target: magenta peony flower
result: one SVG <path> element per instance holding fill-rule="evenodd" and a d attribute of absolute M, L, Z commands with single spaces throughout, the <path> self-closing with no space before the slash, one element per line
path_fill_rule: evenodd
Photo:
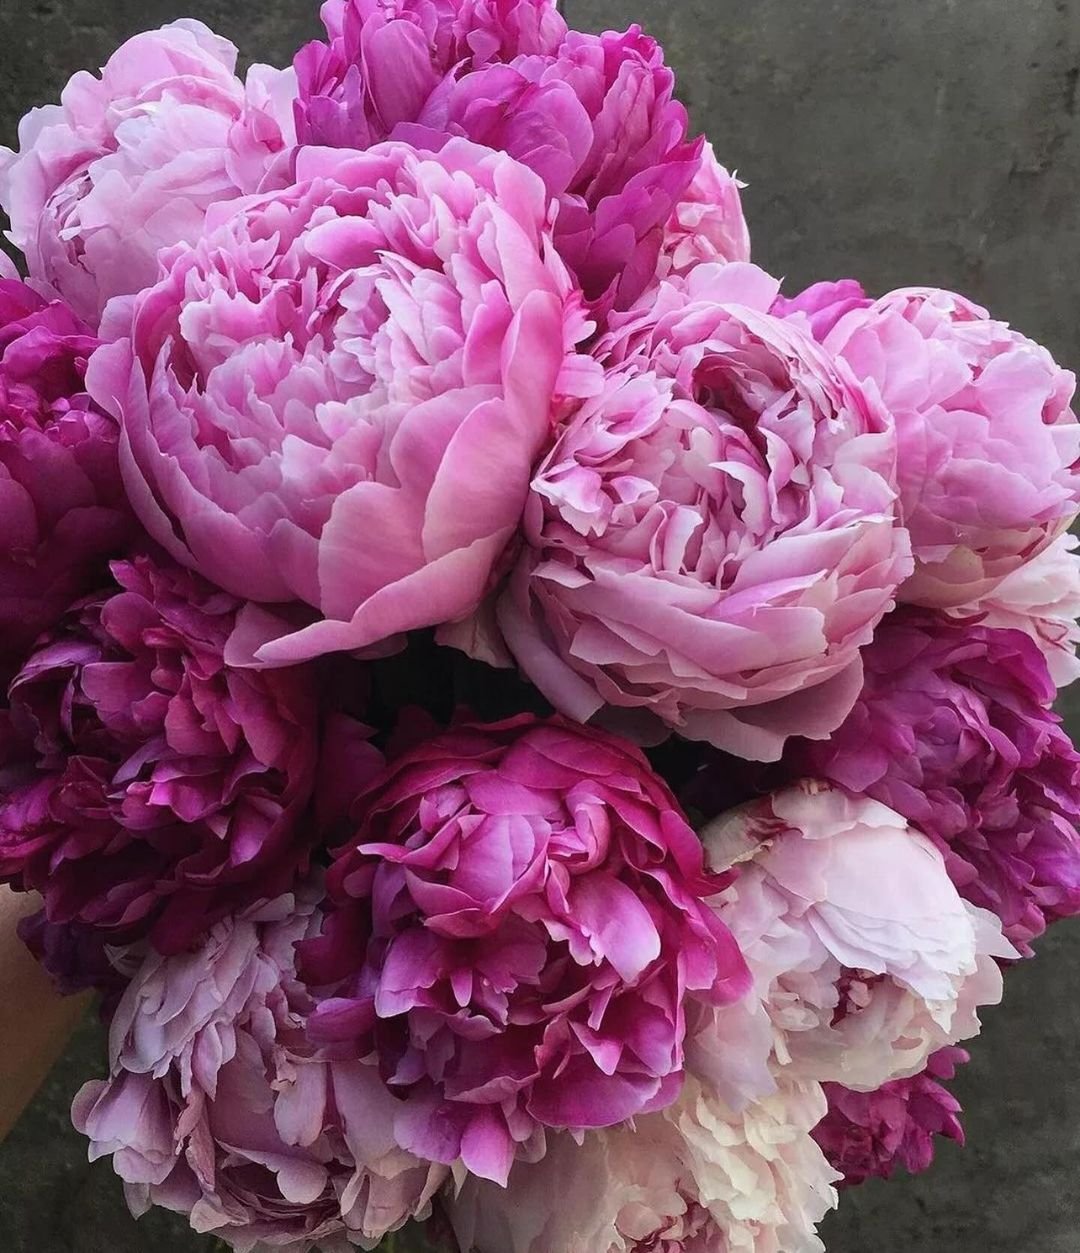
<path fill-rule="evenodd" d="M 1025 954 L 1050 921 L 1080 913 L 1080 758 L 1049 707 L 1056 694 L 1042 655 L 1025 634 L 949 619 L 928 611 L 907 610 L 886 621 L 865 656 L 866 687 L 848 719 L 827 744 L 795 747 L 792 766 L 880 799 L 933 839 L 944 855 L 948 872 L 964 898 L 998 915 L 1008 938 Z"/>
<path fill-rule="evenodd" d="M 870 1092 L 889 1080 L 921 1073 L 931 1052 L 979 1033 L 978 1007 L 1000 1002 L 1003 976 L 995 960 L 1017 956 L 993 915 L 961 900 L 934 845 L 883 804 L 817 783 L 804 783 L 729 814 L 703 831 L 709 864 L 720 871 L 739 861 L 739 876 L 718 904 L 719 914 L 739 943 L 754 978 L 756 1002 L 774 1029 L 774 1071 L 802 1081 L 835 1082 Z M 755 1078 L 745 1050 L 724 1049 L 730 1033 L 723 1008 L 713 1011 L 714 1025 L 696 1023 L 688 1064 L 709 1085 L 730 1091 L 732 1069 Z M 744 1023 L 739 1022 L 739 1040 L 750 1039 Z M 719 1047 L 708 1038 L 710 1030 L 718 1033 Z"/>
<path fill-rule="evenodd" d="M 588 298 L 602 307 L 628 308 L 654 280 L 668 225 L 702 165 L 703 142 L 689 142 L 687 112 L 674 98 L 674 75 L 664 64 L 662 48 L 635 25 L 622 34 L 607 32 L 598 36 L 571 31 L 554 56 L 521 56 L 509 64 L 467 75 L 434 100 L 420 121 L 433 130 L 462 135 L 512 155 L 538 172 L 558 206 L 554 230 L 556 246 Z"/>
<path fill-rule="evenodd" d="M 85 326 L 60 302 L 48 303 L 19 281 L 0 279 L 0 676 L 6 681 L 25 657 L 38 634 L 53 625 L 74 599 L 90 590 L 107 572 L 107 559 L 121 551 L 134 526 L 121 484 L 117 456 L 117 424 L 94 408 L 83 386 L 88 358 L 98 344 Z"/>
<path fill-rule="evenodd" d="M 0 795 L 0 876 L 20 889 L 41 891 L 50 921 L 89 924 L 123 941 L 148 932 L 161 951 L 178 951 L 196 939 L 209 924 L 246 903 L 285 891 L 306 859 L 311 839 L 299 821 L 312 789 L 317 737 L 315 677 L 308 668 L 265 674 L 232 669 L 223 662 L 223 649 L 235 622 L 238 602 L 183 570 L 142 557 L 112 565 L 117 587 L 81 602 L 39 645 L 10 686 L 11 721 L 24 738 L 25 769 L 7 766 Z"/>
<path fill-rule="evenodd" d="M 440 0 L 395 0 L 390 6 L 366 0 L 324 6 L 330 45 L 310 44 L 296 59 L 299 79 L 298 130 L 303 142 L 362 148 L 391 137 L 437 146 L 453 134 L 507 153 L 536 171 L 559 206 L 554 228 L 556 245 L 588 297 L 602 306 L 628 307 L 654 279 L 668 224 L 696 175 L 704 179 L 698 193 L 707 196 L 718 182 L 725 203 L 720 212 L 729 221 L 731 190 L 702 159 L 702 144 L 688 141 L 686 110 L 673 99 L 674 78 L 657 43 L 634 25 L 623 34 L 568 32 L 552 0 L 478 0 L 462 5 Z"/>
<path fill-rule="evenodd" d="M 314 985 L 341 983 L 337 996 L 320 1005 L 309 1028 L 318 1040 L 348 1043 L 362 1058 L 376 1054 L 389 1087 L 403 1098 L 394 1133 L 403 1147 L 429 1160 L 462 1164 L 473 1173 L 504 1183 L 515 1155 L 543 1155 L 543 1128 L 601 1128 L 670 1103 L 681 1088 L 685 995 L 728 1004 L 747 989 L 746 966 L 723 925 L 703 901 L 725 882 L 703 874 L 701 846 L 666 787 L 636 750 L 600 733 L 526 715 L 502 724 L 457 727 L 401 756 L 355 803 L 362 825 L 354 841 L 338 851 L 329 880 L 337 904 L 322 939 L 307 946 L 304 971 Z"/>
<path fill-rule="evenodd" d="M 886 419 L 802 331 L 767 314 L 777 283 L 752 266 L 698 266 L 687 279 L 663 285 L 653 305 L 630 316 L 604 343 L 611 365 L 604 389 L 570 417 L 534 478 L 525 520 L 526 545 L 498 609 L 499 626 L 519 667 L 559 710 L 583 722 L 598 715 L 637 735 L 657 739 L 669 728 L 750 759 L 774 760 L 789 735 L 826 736 L 845 718 L 861 684 L 859 653 L 911 568 L 906 533 L 894 522 L 893 448 Z"/>
<path fill-rule="evenodd" d="M 148 953 L 119 1005 L 110 1033 L 110 1078 L 84 1084 L 71 1109 L 75 1127 L 89 1138 L 91 1160 L 110 1154 L 136 1217 L 155 1204 L 188 1215 L 196 1232 L 211 1233 L 239 1252 L 282 1247 L 293 1253 L 373 1247 L 384 1234 L 423 1214 L 446 1171 L 403 1153 L 389 1137 L 395 1103 L 369 1064 L 325 1061 L 305 1043 L 304 1024 L 315 1002 L 295 973 L 295 944 L 318 930 L 320 890 L 307 886 L 272 903 L 218 923 L 196 951 L 168 958 Z"/>
<path fill-rule="evenodd" d="M 156 281 L 160 247 L 199 238 L 208 206 L 256 189 L 271 163 L 296 140 L 290 111 L 295 93 L 294 75 L 256 65 L 246 86 L 235 77 L 236 49 L 199 22 L 184 20 L 130 39 L 112 56 L 99 77 L 78 72 L 63 91 L 60 104 L 33 110 L 19 125 L 20 152 L 0 149 L 0 204 L 11 219 L 11 240 L 25 253 L 31 277 L 51 286 L 95 327 L 109 298 L 136 292 Z"/>
<path fill-rule="evenodd" d="M 462 74 L 495 63 L 511 61 L 519 55 L 554 55 L 568 31 L 552 0 L 327 0 L 320 11 L 329 41 L 307 44 L 294 59 L 299 88 L 295 110 L 298 138 L 302 144 L 363 149 L 393 137 L 398 126 L 419 122 L 432 96 Z"/>
<path fill-rule="evenodd" d="M 894 418 L 898 436 L 898 474 L 903 519 L 911 533 L 917 571 L 902 592 L 902 600 L 935 607 L 955 608 L 985 595 L 1005 577 L 1050 545 L 1080 511 L 1080 425 L 1070 407 L 1076 377 L 1056 365 L 1049 353 L 958 295 L 933 289 L 906 289 L 889 294 L 866 308 L 856 308 L 837 323 L 824 342 L 870 388 L 876 389 Z"/>
<path fill-rule="evenodd" d="M 108 946 L 106 935 L 95 928 L 75 923 L 50 923 L 43 909 L 22 918 L 18 926 L 18 935 L 30 953 L 51 978 L 57 991 L 64 996 L 76 995 L 85 991 L 93 991 L 101 997 L 100 1013 L 104 1022 L 110 1019 L 129 980 L 122 951 Z"/>
<path fill-rule="evenodd" d="M 960 1120 L 961 1106 L 940 1080 L 953 1079 L 957 1065 L 969 1061 L 969 1054 L 958 1048 L 945 1048 L 932 1055 L 925 1071 L 911 1078 L 893 1081 L 872 1093 L 855 1092 L 836 1084 L 824 1084 L 829 1111 L 812 1133 L 832 1166 L 843 1175 L 843 1186 L 859 1185 L 871 1177 L 890 1179 L 899 1166 L 913 1174 L 927 1170 L 934 1160 L 935 1136 L 942 1136 L 963 1145 L 966 1137 Z"/>
<path fill-rule="evenodd" d="M 1010 630 L 1020 630 L 1029 635 L 1043 654 L 1053 683 L 1060 690 L 1080 678 L 1080 658 L 1076 655 L 1080 636 L 1080 537 L 1069 534 L 1060 537 L 1047 548 L 1005 578 L 983 597 L 962 608 L 951 611 L 949 615 L 961 619 L 974 619 L 984 626 Z"/>
<path fill-rule="evenodd" d="M 547 203 L 539 179 L 509 158 L 456 140 L 434 156 L 394 143 L 361 154 L 308 148 L 299 157 L 296 187 L 211 211 L 207 239 L 164 256 L 164 278 L 136 299 L 130 338 L 100 350 L 90 367 L 91 390 L 123 423 L 122 463 L 129 492 L 144 525 L 178 560 L 238 595 L 265 602 L 304 601 L 323 617 L 305 628 L 256 611 L 245 634 L 246 647 L 270 664 L 289 664 L 325 652 L 375 645 L 400 632 L 466 616 L 476 605 L 520 520 L 532 465 L 549 435 L 563 364 L 576 362 L 572 344 L 588 331 L 578 300 L 546 234 Z"/>
<path fill-rule="evenodd" d="M 809 1133 L 827 1107 L 820 1086 L 787 1084 L 775 1095 L 735 1116 L 706 1090 L 690 1080 L 681 1099 L 666 1111 L 635 1119 L 635 1124 L 589 1134 L 581 1146 L 566 1134 L 554 1138 L 542 1162 L 515 1164 L 506 1190 L 472 1176 L 447 1204 L 462 1249 L 489 1253 L 824 1253 L 815 1226 L 836 1203 L 835 1175 Z"/>

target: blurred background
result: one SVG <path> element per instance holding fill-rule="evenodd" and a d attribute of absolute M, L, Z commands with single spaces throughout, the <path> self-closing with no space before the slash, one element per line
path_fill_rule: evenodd
<path fill-rule="evenodd" d="M 960 289 L 1050 348 L 1063 364 L 1080 368 L 1080 0 L 566 0 L 570 23 L 587 30 L 623 26 L 636 19 L 664 43 L 697 128 L 708 131 L 720 159 L 750 184 L 745 196 L 757 261 L 796 289 L 815 279 L 855 275 L 873 292 L 922 283 Z M 929 1175 L 851 1190 L 822 1232 L 831 1253 L 1080 1253 L 1080 923 L 1062 925 L 1041 946 L 1040 959 L 1011 973 L 1006 1005 L 986 1015 L 987 1024 L 954 1088 L 967 1110 L 968 1149 L 946 1144 Z M 0 1154 L 0 1252 L 7 1253 L 194 1253 L 214 1247 L 165 1214 L 131 1221 L 108 1163 L 90 1165 L 66 1112 L 81 1081 L 104 1072 L 104 1033 L 88 1022 Z M 239 44 L 243 58 L 283 64 L 318 28 L 316 0 L 0 0 L 0 142 L 13 143 L 19 117 L 32 106 L 53 100 L 74 70 L 99 66 L 123 38 L 181 15 L 200 18 Z M 1080 736 L 1079 694 L 1066 714 Z M 408 1238 L 398 1239 L 394 1253 L 413 1253 Z"/>

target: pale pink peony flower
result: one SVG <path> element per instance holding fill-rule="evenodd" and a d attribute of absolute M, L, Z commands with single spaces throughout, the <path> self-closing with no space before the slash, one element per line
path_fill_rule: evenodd
<path fill-rule="evenodd" d="M 1032 638 L 1046 659 L 1051 678 L 1059 690 L 1080 678 L 1080 659 L 1077 655 L 1080 632 L 1080 537 L 1069 534 L 1059 537 L 1048 547 L 1005 578 L 981 598 L 952 612 L 953 616 L 962 619 L 976 618 L 982 625 L 1003 630 L 1020 630 Z"/>
<path fill-rule="evenodd" d="M 370 1064 L 323 1060 L 305 1041 L 304 1024 L 315 1002 L 295 974 L 295 944 L 318 930 L 320 889 L 310 887 L 217 925 L 198 949 L 168 959 L 148 952 L 119 1004 L 110 1032 L 110 1078 L 85 1084 L 72 1105 L 73 1122 L 90 1140 L 91 1160 L 110 1154 L 136 1217 L 154 1204 L 188 1215 L 196 1232 L 211 1233 L 241 1253 L 279 1247 L 294 1253 L 373 1247 L 382 1236 L 425 1212 L 446 1171 L 404 1153 L 391 1138 L 394 1101 Z"/>
<path fill-rule="evenodd" d="M 360 831 L 336 853 L 328 884 L 338 909 L 328 915 L 325 935 L 305 948 L 303 968 L 310 982 L 335 989 L 310 1022 L 312 1035 L 360 1057 L 377 1056 L 391 1089 L 401 1098 L 395 1132 L 403 1148 L 504 1183 L 515 1156 L 542 1156 L 545 1130 L 605 1127 L 671 1103 L 682 1088 L 686 1001 L 726 1005 L 745 994 L 749 982 L 741 956 L 707 901 L 727 883 L 703 874 L 701 845 L 667 788 L 636 749 L 595 731 L 526 715 L 501 724 L 456 727 L 400 755 L 356 800 Z"/>
<path fill-rule="evenodd" d="M 253 66 L 246 87 L 235 75 L 237 50 L 198 21 L 184 20 L 135 36 L 115 51 L 98 78 L 85 71 L 75 75 L 61 95 L 61 103 L 33 110 L 19 125 L 19 153 L 0 149 L 0 204 L 11 218 L 11 240 L 25 253 L 31 277 L 55 290 L 95 327 L 109 298 L 134 293 L 156 281 L 159 248 L 199 238 L 208 206 L 255 190 L 272 162 L 296 141 L 291 112 L 295 89 L 294 73 Z"/>
<path fill-rule="evenodd" d="M 743 214 L 740 192 L 745 185 L 718 163 L 712 144 L 705 143 L 698 171 L 666 225 L 657 268 L 657 278 L 685 277 L 696 265 L 727 262 L 749 262 L 751 253 L 749 229 Z"/>
<path fill-rule="evenodd" d="M 525 517 L 525 546 L 498 608 L 498 624 L 520 669 L 560 711 L 583 722 L 596 717 L 640 738 L 656 740 L 671 729 L 751 759 L 776 760 L 790 735 L 824 738 L 845 718 L 862 685 L 859 653 L 911 569 L 907 536 L 894 517 L 893 438 L 886 418 L 805 333 L 767 313 L 778 284 L 754 266 L 700 265 L 687 278 L 666 284 L 601 344 L 611 364 L 604 387 L 569 419 L 535 474 Z"/>
<path fill-rule="evenodd" d="M 814 1228 L 836 1202 L 835 1175 L 809 1134 L 827 1108 L 819 1085 L 786 1083 L 773 1096 L 735 1116 L 696 1082 L 689 1081 L 680 1100 L 665 1112 L 638 1118 L 634 1124 L 589 1134 L 581 1146 L 565 1134 L 552 1139 L 542 1162 L 516 1164 L 506 1190 L 472 1177 L 446 1202 L 461 1248 L 479 1253 L 743 1253 L 824 1253 Z"/>
<path fill-rule="evenodd" d="M 456 140 L 434 155 L 392 143 L 361 153 L 306 148 L 298 156 L 295 187 L 211 210 L 205 240 L 163 255 L 164 278 L 136 299 L 128 338 L 101 350 L 90 366 L 89 387 L 123 421 L 122 468 L 135 509 L 149 530 L 176 558 L 237 595 L 264 602 L 304 601 L 322 619 L 306 625 L 255 611 L 246 638 L 247 655 L 278 666 L 328 652 L 377 644 L 402 631 L 464 617 L 475 607 L 520 520 L 533 462 L 549 435 L 561 373 L 589 324 L 547 233 L 547 202 L 541 181 L 511 158 Z"/>
<path fill-rule="evenodd" d="M 738 878 L 716 907 L 744 951 L 755 982 L 756 994 L 774 1029 L 775 1062 L 781 1074 L 871 1091 L 887 1081 L 920 1073 L 932 1051 L 978 1034 L 977 1008 L 1000 1001 L 1003 980 L 996 960 L 1018 956 L 993 915 L 961 899 L 935 846 L 886 806 L 816 783 L 805 783 L 735 811 L 707 827 L 703 835 L 710 864 L 722 870 L 741 857 Z M 692 1065 L 709 1081 L 700 1059 L 709 1056 L 721 1079 L 731 1062 L 705 1038 L 692 1049 Z"/>
<path fill-rule="evenodd" d="M 825 348 L 842 358 L 864 385 L 877 391 L 894 418 L 898 437 L 898 473 L 903 521 L 911 533 L 917 571 L 901 593 L 904 600 L 931 607 L 954 608 L 985 596 L 1007 576 L 1048 547 L 1080 511 L 1080 426 L 1071 408 L 1076 376 L 1058 366 L 1048 352 L 961 296 L 935 289 L 911 288 L 890 293 L 868 307 L 848 311 L 825 338 Z"/>

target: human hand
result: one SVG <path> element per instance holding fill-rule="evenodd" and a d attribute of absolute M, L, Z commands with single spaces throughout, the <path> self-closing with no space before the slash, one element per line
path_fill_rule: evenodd
<path fill-rule="evenodd" d="M 0 1003 L 4 1008 L 0 1016 L 0 1141 L 7 1135 L 62 1051 L 87 1006 L 87 996 L 62 998 L 16 934 L 19 921 L 40 907 L 40 898 L 32 894 L 18 894 L 0 887 Z"/>

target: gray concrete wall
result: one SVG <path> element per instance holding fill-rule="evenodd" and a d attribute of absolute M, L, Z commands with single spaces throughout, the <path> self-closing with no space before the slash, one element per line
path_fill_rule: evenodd
<path fill-rule="evenodd" d="M 751 185 L 746 197 L 759 261 L 797 283 L 854 273 L 875 289 L 923 282 L 959 288 L 1047 344 L 1068 364 L 1080 365 L 1080 131 L 1076 116 L 1080 78 L 1080 0 L 568 0 L 571 22 L 592 29 L 639 20 L 665 42 L 696 122 Z M 969 1147 L 962 1153 L 947 1145 L 930 1175 L 854 1191 L 824 1234 L 833 1253 L 1080 1253 L 1080 926 L 1062 926 L 1043 946 L 1039 960 L 1011 974 L 1006 1006 L 993 1013 L 957 1088 L 968 1111 Z M 66 1126 L 66 1104 L 78 1081 L 101 1066 L 101 1038 L 88 1027 L 0 1155 L 0 1250 L 7 1253 L 174 1253 L 205 1247 L 165 1216 L 130 1224 L 107 1166 L 87 1167 L 78 1137 Z M 99 64 L 121 37 L 186 11 L 238 41 L 250 59 L 282 60 L 317 25 L 311 0 L 171 0 L 0 0 L 0 135 L 9 141 L 22 111 L 53 96 L 72 70 Z M 1080 697 L 1073 728 L 1080 732 Z"/>

